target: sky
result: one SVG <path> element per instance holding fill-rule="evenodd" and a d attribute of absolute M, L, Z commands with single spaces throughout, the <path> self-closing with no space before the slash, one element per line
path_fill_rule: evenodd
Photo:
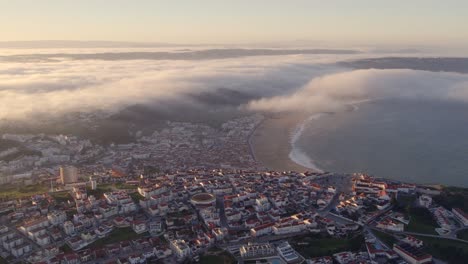
<path fill-rule="evenodd" d="M 325 1 L 321 0 L 237 0 L 233 1 L 217 0 L 192 0 L 178 1 L 140 0 L 136 1 L 124 0 L 40 0 L 0 0 L 0 41 L 63 40 L 89 41 L 93 40 L 110 41 L 152 42 L 190 44 L 220 44 L 304 42 L 320 45 L 429 45 L 462 46 L 468 44 L 468 1 L 458 0 L 394 0 L 390 1 L 362 0 Z"/>

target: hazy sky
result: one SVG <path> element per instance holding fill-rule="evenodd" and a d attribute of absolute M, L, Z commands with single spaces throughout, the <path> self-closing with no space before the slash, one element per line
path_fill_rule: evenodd
<path fill-rule="evenodd" d="M 31 40 L 98 40 L 184 43 L 238 43 L 275 42 L 304 40 L 343 45 L 350 44 L 406 44 L 461 45 L 468 44 L 468 0 L 393 0 L 389 1 L 369 0 L 352 0 L 334 1 L 312 0 L 196 0 L 175 1 L 141 0 L 136 1 L 120 0 L 0 0 L 0 41 Z"/>

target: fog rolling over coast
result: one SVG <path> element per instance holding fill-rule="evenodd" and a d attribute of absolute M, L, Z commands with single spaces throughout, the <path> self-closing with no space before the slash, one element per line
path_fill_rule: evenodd
<path fill-rule="evenodd" d="M 468 121 L 463 113 L 468 109 L 466 103 L 467 75 L 458 73 L 434 72 L 404 69 L 378 70 L 373 69 L 341 72 L 313 79 L 306 85 L 291 95 L 266 98 L 251 102 L 250 108 L 279 112 L 307 112 L 311 113 L 302 123 L 298 123 L 290 138 L 292 147 L 288 156 L 301 165 L 313 169 L 346 172 L 361 171 L 383 177 L 422 183 L 438 183 L 468 186 L 468 180 L 464 174 L 467 170 L 464 144 Z M 465 68 L 457 68 L 460 72 Z"/>
<path fill-rule="evenodd" d="M 423 64 L 421 58 L 411 57 L 405 52 L 390 59 L 381 54 L 357 49 L 321 50 L 317 49 L 231 49 L 194 47 L 181 51 L 179 47 L 164 47 L 164 51 L 150 51 L 139 48 L 118 48 L 116 52 L 103 53 L 75 48 L 52 52 L 48 50 L 16 50 L 0 58 L 0 130 L 5 133 L 28 133 L 75 134 L 95 140 L 101 143 L 132 142 L 138 132 L 149 133 L 164 126 L 169 121 L 204 123 L 217 128 L 224 122 L 236 117 L 260 113 L 267 117 L 252 138 L 256 156 L 265 166 L 280 170 L 286 169 L 303 170 L 311 169 L 348 172 L 363 171 L 383 176 L 425 182 L 435 182 L 446 173 L 441 170 L 452 164 L 446 161 L 461 161 L 456 151 L 448 151 L 452 145 L 444 141 L 452 130 L 467 132 L 464 126 L 455 124 L 464 122 L 464 108 L 468 101 L 468 59 L 460 58 L 427 57 Z M 428 153 L 445 153 L 438 170 L 423 163 L 437 164 L 437 157 L 421 158 L 416 168 L 426 167 L 424 171 L 409 170 L 409 165 L 390 160 L 398 152 L 411 154 L 406 146 Z M 401 114 L 385 124 L 391 133 L 385 139 L 378 136 L 385 135 L 375 124 L 359 123 L 370 112 L 375 111 L 376 119 L 385 118 L 397 108 Z M 451 175 L 441 180 L 451 184 L 465 184 L 462 176 L 456 176 L 465 168 L 458 164 Z M 436 142 L 429 150 L 423 148 L 420 133 L 427 130 L 439 133 L 427 135 L 427 141 Z M 333 140 L 353 138 L 351 131 L 357 133 L 360 128 L 366 140 L 348 140 L 346 145 Z M 459 118 L 449 119 L 430 114 L 437 109 L 434 105 L 439 105 L 446 115 Z M 405 140 L 388 148 L 382 146 L 404 136 Z M 424 115 L 435 118 L 418 126 Z M 377 162 L 370 157 L 379 157 L 390 162 Z M 403 134 L 397 133 L 401 127 L 409 130 Z M 369 155 L 377 151 L 371 146 L 379 146 L 377 155 Z M 344 158 L 353 165 L 339 163 Z M 408 120 L 417 125 L 407 126 Z M 349 111 L 355 108 L 359 102 L 359 110 Z M 410 156 L 405 161 L 419 158 Z M 274 149 L 270 146 L 282 142 Z M 341 155 L 349 150 L 353 154 Z M 445 126 L 448 130 L 436 130 Z M 317 129 L 323 133 L 316 136 Z M 265 153 L 277 153 L 269 156 Z"/>

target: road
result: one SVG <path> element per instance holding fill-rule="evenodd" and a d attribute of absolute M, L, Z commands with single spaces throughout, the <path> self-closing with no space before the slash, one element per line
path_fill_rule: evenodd
<path fill-rule="evenodd" d="M 339 203 L 339 193 L 337 192 L 333 197 L 329 204 L 325 207 L 325 208 L 317 210 L 317 212 L 320 216 L 324 217 L 328 215 L 331 210 L 336 207 Z"/>
<path fill-rule="evenodd" d="M 436 238 L 442 239 L 446 239 L 451 240 L 468 244 L 468 241 L 466 240 L 456 238 L 452 237 L 441 236 L 439 235 L 435 235 L 420 233 L 410 232 L 405 231 L 401 232 L 395 232 L 393 233 L 400 234 L 404 234 L 420 236 Z"/>

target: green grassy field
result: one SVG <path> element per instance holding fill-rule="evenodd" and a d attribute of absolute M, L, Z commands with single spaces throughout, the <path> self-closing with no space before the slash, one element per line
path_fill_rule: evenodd
<path fill-rule="evenodd" d="M 380 231 L 374 230 L 372 230 L 372 233 L 388 246 L 391 247 L 393 247 L 393 244 L 397 242 L 397 239 L 391 235 L 388 234 Z"/>
<path fill-rule="evenodd" d="M 91 188 L 87 188 L 87 191 L 88 195 L 92 195 L 96 198 L 98 199 L 102 198 L 104 193 L 109 192 L 113 190 L 113 185 L 109 184 L 98 184 L 98 186 L 96 190 L 92 190 Z"/>
<path fill-rule="evenodd" d="M 450 210 L 455 207 L 461 208 L 463 210 L 467 212 L 468 212 L 468 188 L 454 187 L 445 187 L 440 195 L 436 196 L 433 197 L 434 202 L 440 205 L 445 207 Z"/>
<path fill-rule="evenodd" d="M 139 187 L 135 185 L 132 185 L 124 183 L 117 183 L 114 185 L 116 189 L 135 189 L 135 190 Z"/>
<path fill-rule="evenodd" d="M 49 191 L 49 186 L 43 185 L 31 185 L 27 186 L 15 185 L 4 185 L 0 186 L 0 198 L 17 199 L 27 197 L 29 197 L 35 194 L 45 193 Z"/>
<path fill-rule="evenodd" d="M 205 264 L 213 264 L 217 263 L 226 264 L 236 263 L 236 259 L 229 253 L 219 248 L 215 247 L 210 249 L 200 258 L 200 263 Z"/>
<path fill-rule="evenodd" d="M 200 263 L 203 264 L 232 264 L 236 263 L 236 261 L 234 257 L 229 254 L 225 252 L 222 253 L 217 255 L 205 255 L 200 258 Z"/>
<path fill-rule="evenodd" d="M 76 209 L 70 209 L 72 210 L 67 210 L 66 212 L 67 218 L 73 218 L 73 215 L 78 213 Z"/>
<path fill-rule="evenodd" d="M 139 203 L 141 199 L 142 200 L 146 199 L 137 192 L 133 192 L 135 193 L 130 193 L 129 195 L 135 203 Z"/>
<path fill-rule="evenodd" d="M 409 224 L 406 227 L 406 231 L 428 234 L 433 234 L 437 235 L 435 228 L 439 227 L 435 220 L 433 218 L 431 214 L 427 209 L 423 208 L 411 208 L 408 213 L 410 220 Z"/>
<path fill-rule="evenodd" d="M 74 251 L 66 244 L 65 244 L 59 248 L 61 250 L 65 253 L 70 253 Z"/>
<path fill-rule="evenodd" d="M 65 202 L 65 203 L 69 200 L 73 200 L 69 192 L 67 191 L 63 191 L 59 192 L 54 192 L 49 194 L 55 199 L 57 203 L 60 203 Z"/>
<path fill-rule="evenodd" d="M 150 235 L 146 232 L 141 234 L 136 234 L 131 227 L 126 227 L 124 228 L 118 228 L 113 230 L 107 237 L 100 239 L 88 246 L 91 248 L 96 248 L 104 246 L 104 245 L 116 243 L 123 241 L 132 240 L 144 237 Z"/>
<path fill-rule="evenodd" d="M 431 254 L 435 257 L 448 262 L 449 263 L 456 263 L 454 264 L 463 263 L 467 263 L 466 261 L 468 258 L 468 243 L 466 243 L 445 239 L 434 238 L 419 236 L 415 236 L 424 242 L 424 251 Z"/>
<path fill-rule="evenodd" d="M 463 230 L 457 233 L 457 238 L 465 240 L 468 240 L 468 230 Z"/>
<path fill-rule="evenodd" d="M 295 240 L 291 243 L 297 251 L 305 257 L 316 257 L 320 256 L 331 255 L 335 253 L 348 250 L 353 251 L 359 250 L 364 244 L 364 237 L 361 235 L 353 238 L 348 239 L 330 238 L 323 238 L 305 237 Z"/>
<path fill-rule="evenodd" d="M 96 198 L 100 198 L 102 197 L 104 193 L 114 191 L 112 190 L 119 189 L 125 189 L 136 190 L 137 188 L 137 186 L 123 183 L 117 183 L 113 184 L 98 184 L 98 186 L 96 190 L 91 190 L 89 187 L 87 190 L 88 194 L 91 195 L 95 196 Z"/>
<path fill-rule="evenodd" d="M 396 208 L 398 208 L 403 209 L 407 207 L 411 207 L 414 205 L 417 198 L 416 196 L 412 195 L 399 195 L 397 200 L 396 198 Z"/>
<path fill-rule="evenodd" d="M 410 218 L 410 222 L 405 228 L 406 231 L 428 234 L 436 234 L 435 228 L 439 227 L 435 220 L 433 218 L 429 210 L 425 208 L 415 207 L 415 202 L 416 196 L 406 195 L 408 196 L 399 196 L 398 199 L 394 200 L 394 210 L 402 213 L 406 215 Z"/>

